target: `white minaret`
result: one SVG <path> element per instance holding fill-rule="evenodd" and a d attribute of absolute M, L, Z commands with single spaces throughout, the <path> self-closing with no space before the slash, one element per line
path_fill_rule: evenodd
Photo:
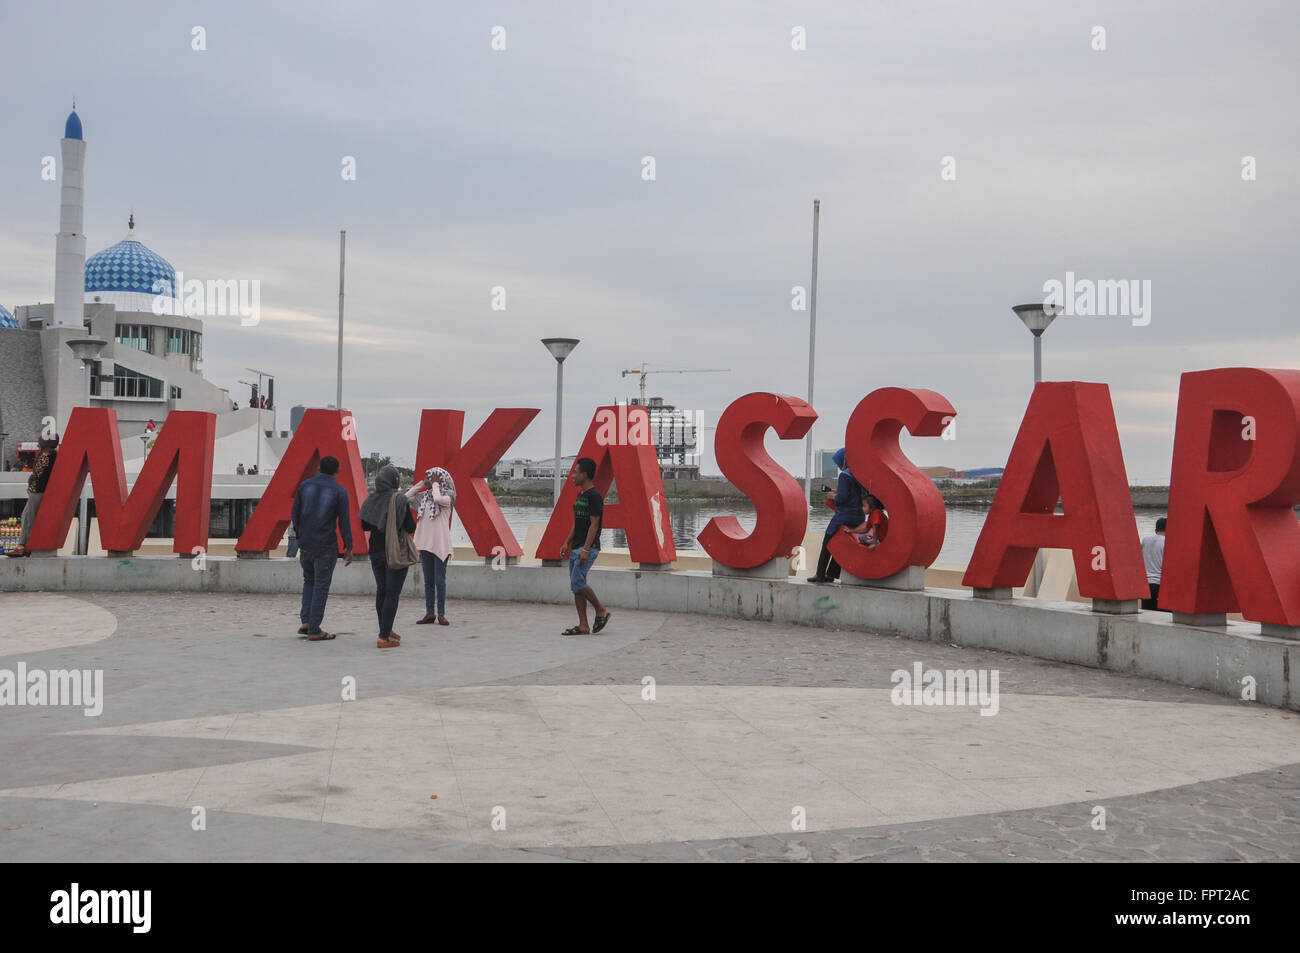
<path fill-rule="evenodd" d="M 82 328 L 84 315 L 86 242 L 84 231 L 84 162 L 86 145 L 83 139 L 81 122 L 75 111 L 75 105 L 65 124 L 65 137 L 61 140 L 62 170 L 60 225 L 56 246 L 56 266 L 53 326 Z"/>

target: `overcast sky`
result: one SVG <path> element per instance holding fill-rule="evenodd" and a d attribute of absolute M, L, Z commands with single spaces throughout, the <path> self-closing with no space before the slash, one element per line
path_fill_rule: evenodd
<path fill-rule="evenodd" d="M 39 4 L 0 0 L 0 36 L 5 36 L 4 147 L 0 152 L 0 304 L 52 301 L 59 185 L 40 179 L 42 157 L 54 154 L 74 95 L 88 145 L 86 229 L 92 254 L 122 238 L 133 208 L 142 240 L 189 277 L 261 280 L 263 321 L 207 320 L 204 374 L 243 400 L 244 365 L 275 372 L 283 427 L 291 403 L 323 406 L 334 398 L 339 228 L 348 229 L 345 404 L 357 413 L 361 445 L 412 462 L 420 407 L 463 408 L 473 428 L 497 405 L 543 409 L 509 456 L 551 455 L 555 369 L 540 337 L 582 338 L 566 367 L 566 453 L 575 449 L 596 405 L 637 393 L 624 367 L 731 368 L 730 373 L 651 376 L 649 393 L 715 418 L 731 399 L 758 389 L 806 396 L 808 312 L 791 310 L 791 287 L 809 284 L 812 199 L 822 200 L 815 445 L 838 448 L 852 406 L 877 386 L 930 387 L 958 408 L 957 441 L 908 440 L 916 463 L 969 467 L 1003 465 L 1032 388 L 1032 341 L 1010 306 L 1043 298 L 1043 282 L 1066 277 L 1151 281 L 1150 324 L 1138 327 L 1128 317 L 1060 316 L 1045 336 L 1045 378 L 1109 383 L 1131 482 L 1167 483 L 1179 373 L 1222 365 L 1300 367 L 1300 337 L 1287 283 L 1296 265 L 1300 5 L 1292 1 L 1078 3 L 585 3 Z M 780 462 L 802 473 L 802 443 L 768 442 Z M 506 311 L 491 310 L 493 286 L 506 288 Z M 356 157 L 356 181 L 341 177 L 344 156 Z M 1244 156 L 1255 157 L 1257 179 L 1242 180 Z M 654 156 L 656 180 L 643 180 L 643 156 Z M 955 181 L 941 178 L 944 156 L 955 158 Z M 805 29 L 806 50 L 791 49 L 794 28 Z M 492 50 L 495 26 L 504 27 L 506 50 Z M 204 28 L 206 50 L 193 50 L 194 27 Z"/>

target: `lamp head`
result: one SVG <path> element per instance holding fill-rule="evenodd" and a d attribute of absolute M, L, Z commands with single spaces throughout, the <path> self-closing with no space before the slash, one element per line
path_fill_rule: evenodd
<path fill-rule="evenodd" d="M 541 339 L 543 343 L 558 362 L 563 362 L 572 352 L 580 342 L 578 338 L 551 338 Z"/>
<path fill-rule="evenodd" d="M 102 351 L 107 345 L 107 341 L 97 338 L 86 338 L 69 340 L 67 344 L 72 350 L 76 358 L 84 362 L 89 362 L 97 359 Z"/>
<path fill-rule="evenodd" d="M 1046 305 L 1040 302 L 1015 306 L 1013 310 L 1021 319 L 1034 336 L 1041 336 L 1047 328 L 1061 311 L 1060 305 Z"/>

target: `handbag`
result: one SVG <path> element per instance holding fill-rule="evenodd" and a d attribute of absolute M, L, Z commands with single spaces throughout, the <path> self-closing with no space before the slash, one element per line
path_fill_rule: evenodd
<path fill-rule="evenodd" d="M 411 535 L 403 530 L 397 519 L 398 506 L 406 506 L 405 495 L 397 491 L 391 499 L 386 520 L 385 541 L 385 554 L 387 563 L 390 568 L 404 568 L 419 562 L 419 553 Z"/>

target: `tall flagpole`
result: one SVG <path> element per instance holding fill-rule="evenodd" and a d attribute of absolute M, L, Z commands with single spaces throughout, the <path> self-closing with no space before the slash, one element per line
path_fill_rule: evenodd
<path fill-rule="evenodd" d="M 815 199 L 813 205 L 813 232 L 809 338 L 808 377 L 808 392 L 807 401 L 810 406 L 814 406 L 814 380 L 818 258 L 820 201 Z M 811 479 L 812 475 L 813 443 L 811 427 L 806 438 L 805 485 L 809 507 L 812 507 L 813 492 Z"/>
<path fill-rule="evenodd" d="M 346 230 L 340 230 L 339 300 L 337 360 L 336 389 L 336 410 L 342 410 L 343 341 L 344 311 L 344 275 Z"/>

